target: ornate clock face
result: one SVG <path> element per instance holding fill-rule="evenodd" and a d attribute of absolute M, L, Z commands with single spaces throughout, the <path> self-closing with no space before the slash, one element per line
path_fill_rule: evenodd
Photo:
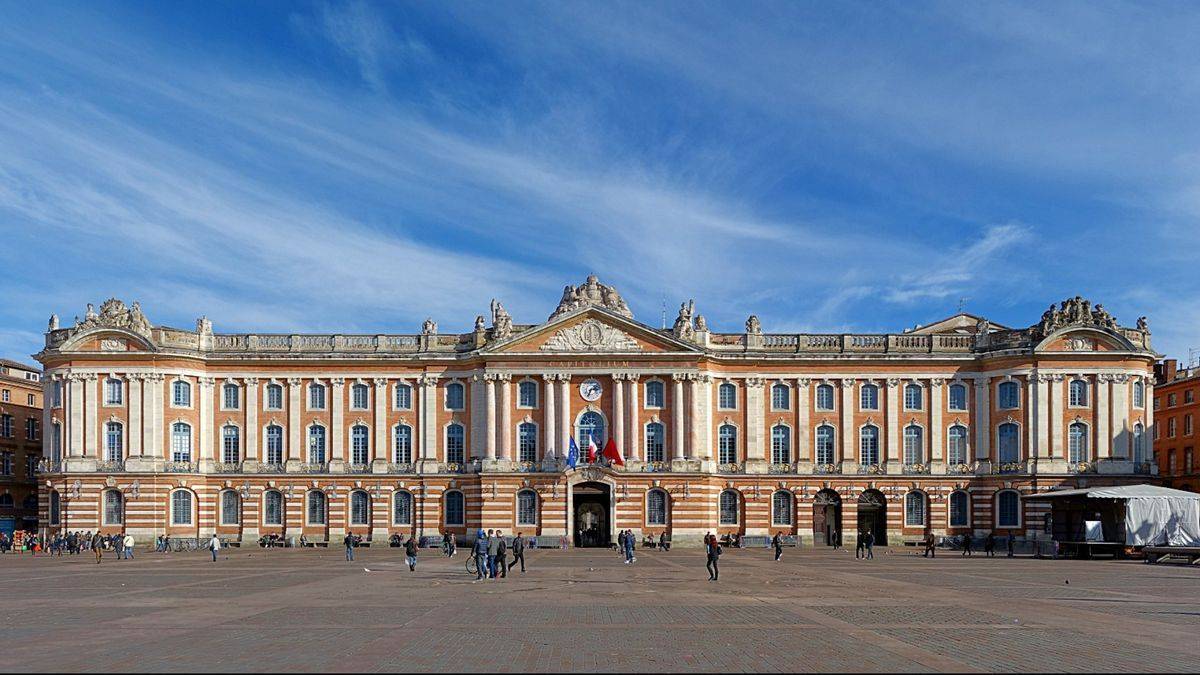
<path fill-rule="evenodd" d="M 583 399 L 590 402 L 598 400 L 602 394 L 602 385 L 596 379 L 588 379 L 580 384 L 580 393 Z"/>

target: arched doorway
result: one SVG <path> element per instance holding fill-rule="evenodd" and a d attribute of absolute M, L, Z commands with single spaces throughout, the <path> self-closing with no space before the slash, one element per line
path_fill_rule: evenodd
<path fill-rule="evenodd" d="M 611 530 L 612 516 L 611 489 L 607 484 L 598 482 L 584 482 L 573 486 L 574 543 L 575 547 L 607 547 L 611 545 Z"/>
<path fill-rule="evenodd" d="M 842 510 L 842 502 L 838 493 L 830 489 L 824 489 L 817 493 L 813 503 L 813 529 L 815 546 L 837 546 L 837 539 L 841 532 Z"/>
<path fill-rule="evenodd" d="M 887 546 L 887 506 L 886 499 L 882 493 L 877 490 L 870 489 L 865 491 L 859 496 L 857 504 L 857 531 L 860 538 L 865 536 L 868 531 L 874 535 L 874 546 Z"/>

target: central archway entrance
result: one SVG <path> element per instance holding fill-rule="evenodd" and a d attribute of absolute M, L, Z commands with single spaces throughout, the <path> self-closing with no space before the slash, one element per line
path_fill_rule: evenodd
<path fill-rule="evenodd" d="M 816 494 L 813 505 L 813 530 L 815 546 L 837 546 L 842 526 L 841 499 L 837 492 L 830 489 L 824 489 Z"/>
<path fill-rule="evenodd" d="M 611 543 L 611 488 L 607 484 L 598 482 L 585 482 L 573 486 L 574 543 L 575 547 L 609 547 Z"/>
<path fill-rule="evenodd" d="M 887 546 L 887 518 L 886 499 L 882 493 L 873 489 L 867 489 L 859 496 L 857 504 L 857 521 L 858 537 L 862 539 L 868 531 L 874 535 L 874 546 Z"/>

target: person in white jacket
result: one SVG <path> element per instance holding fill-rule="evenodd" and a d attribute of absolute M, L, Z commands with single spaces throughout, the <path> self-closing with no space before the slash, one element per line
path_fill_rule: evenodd
<path fill-rule="evenodd" d="M 131 534 L 126 533 L 123 539 L 124 549 L 126 559 L 133 560 L 134 544 L 134 539 Z"/>
<path fill-rule="evenodd" d="M 212 561 L 215 563 L 218 557 L 218 553 L 221 547 L 221 543 L 215 532 L 212 536 L 208 546 L 212 554 Z"/>

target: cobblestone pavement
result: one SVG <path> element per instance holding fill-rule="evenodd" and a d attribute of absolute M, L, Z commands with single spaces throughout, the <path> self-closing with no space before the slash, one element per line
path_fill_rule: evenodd
<path fill-rule="evenodd" d="M 1200 570 L 1129 562 L 964 558 L 951 554 L 929 561 L 906 551 L 880 551 L 874 561 L 856 561 L 851 553 L 827 550 L 789 550 L 778 564 L 767 550 L 734 550 L 723 556 L 721 582 L 709 584 L 700 551 L 642 552 L 631 567 L 610 551 L 535 551 L 528 554 L 529 573 L 477 584 L 464 571 L 464 554 L 451 560 L 423 551 L 416 573 L 409 572 L 398 549 L 359 550 L 356 563 L 345 562 L 342 550 L 233 550 L 213 564 L 206 553 L 158 554 L 138 551 L 137 560 L 93 562 L 88 556 L 54 558 L 7 555 L 0 558 L 0 613 L 6 661 L 34 671 L 427 671 L 795 672 L 822 671 L 1199 671 L 1195 628 L 1200 624 Z"/>

